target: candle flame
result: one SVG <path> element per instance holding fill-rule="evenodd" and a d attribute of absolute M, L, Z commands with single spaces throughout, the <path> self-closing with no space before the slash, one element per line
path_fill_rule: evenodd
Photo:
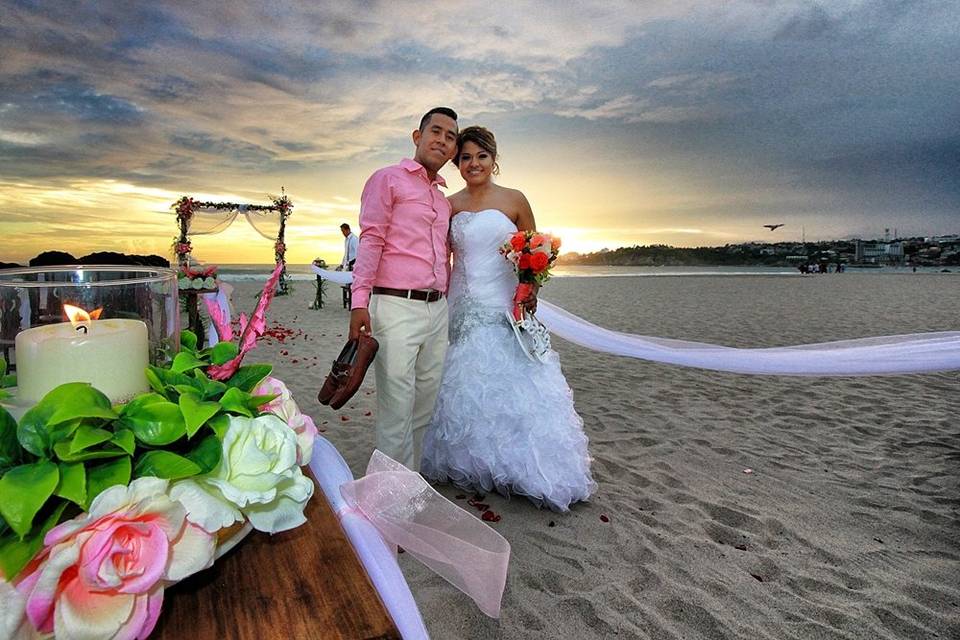
<path fill-rule="evenodd" d="M 86 332 L 93 320 L 99 319 L 102 312 L 102 308 L 98 308 L 90 312 L 76 306 L 68 304 L 64 304 L 63 309 L 74 328 L 78 330 L 82 329 Z"/>

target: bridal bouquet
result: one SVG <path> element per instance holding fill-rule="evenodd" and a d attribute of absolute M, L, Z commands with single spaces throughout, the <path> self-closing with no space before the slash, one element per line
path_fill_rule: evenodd
<path fill-rule="evenodd" d="M 519 282 L 514 298 L 513 316 L 517 322 L 521 321 L 523 313 L 519 303 L 531 295 L 535 287 L 545 282 L 550 276 L 550 270 L 559 253 L 561 242 L 559 238 L 535 231 L 525 230 L 511 234 L 500 249 L 500 253 L 512 263 L 517 274 Z"/>
<path fill-rule="evenodd" d="M 309 461 L 317 429 L 310 418 L 301 413 L 284 384 L 269 376 L 273 367 L 265 364 L 241 365 L 242 358 L 264 331 L 264 315 L 279 276 L 278 266 L 249 321 L 243 318 L 237 343 L 224 341 L 209 348 L 198 348 L 197 337 L 187 330 L 181 336 L 182 348 L 167 367 L 150 366 L 146 372 L 152 390 L 118 406 L 86 382 L 67 383 L 52 390 L 17 421 L 0 406 L 0 638 L 69 637 L 98 638 L 147 638 L 159 618 L 165 587 L 214 564 L 221 542 L 224 547 L 252 528 L 274 534 L 305 523 L 303 512 L 315 486 L 299 467 Z"/>

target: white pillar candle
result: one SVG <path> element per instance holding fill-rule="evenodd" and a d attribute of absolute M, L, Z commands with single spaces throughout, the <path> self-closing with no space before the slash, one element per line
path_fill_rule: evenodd
<path fill-rule="evenodd" d="M 148 362 L 148 336 L 146 324 L 140 320 L 126 319 L 93 320 L 87 327 L 77 329 L 69 322 L 39 326 L 22 331 L 16 335 L 15 350 L 18 404 L 34 404 L 55 387 L 68 382 L 88 382 L 107 396 L 113 403 L 124 402 L 150 388 L 145 373 Z"/>

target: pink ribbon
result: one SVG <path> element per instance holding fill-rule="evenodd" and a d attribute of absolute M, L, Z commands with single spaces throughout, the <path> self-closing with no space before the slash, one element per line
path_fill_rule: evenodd
<path fill-rule="evenodd" d="M 369 462 L 365 477 L 341 485 L 340 492 L 346 502 L 361 512 L 390 544 L 397 545 L 473 599 L 483 613 L 498 619 L 505 584 L 511 546 L 502 536 L 480 520 L 457 506 L 439 494 L 422 477 L 379 451 L 375 451 Z"/>

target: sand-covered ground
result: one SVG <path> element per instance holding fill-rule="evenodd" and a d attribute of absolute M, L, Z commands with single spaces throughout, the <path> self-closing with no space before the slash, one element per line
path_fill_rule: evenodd
<path fill-rule="evenodd" d="M 959 638 L 960 622 L 960 372 L 871 378 L 786 378 L 716 373 L 603 355 L 554 340 L 588 435 L 598 493 L 566 515 L 538 510 L 525 500 L 488 495 L 485 501 L 503 518 L 493 525 L 513 546 L 501 619 L 486 619 L 469 599 L 406 555 L 399 560 L 433 638 L 742 638 L 780 640 L 794 638 Z M 890 334 L 960 329 L 960 277 L 952 274 L 845 274 L 814 276 L 556 278 L 545 287 L 544 298 L 602 326 L 628 332 L 745 347 L 772 346 Z M 340 287 L 330 287 L 324 310 L 309 310 L 315 286 L 297 281 L 293 295 L 275 299 L 268 320 L 295 331 L 283 342 L 264 340 L 248 359 L 275 363 L 275 374 L 289 384 L 302 409 L 312 416 L 359 476 L 374 446 L 375 388 L 371 374 L 355 399 L 338 413 L 316 403 L 316 392 L 345 338 L 349 313 L 339 305 Z M 252 309 L 259 283 L 235 283 L 236 310 Z M 454 487 L 439 487 L 444 495 L 469 509 Z"/>

